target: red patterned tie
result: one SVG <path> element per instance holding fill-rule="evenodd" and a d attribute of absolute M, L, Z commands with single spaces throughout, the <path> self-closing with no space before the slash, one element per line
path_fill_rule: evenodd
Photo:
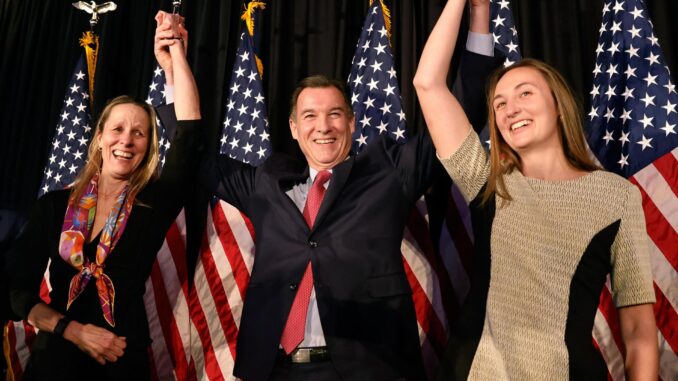
<path fill-rule="evenodd" d="M 298 288 L 297 293 L 294 300 L 281 338 L 281 344 L 286 353 L 289 354 L 303 341 L 308 307 L 309 301 L 313 286 L 313 276 L 311 266 L 311 262 L 309 262 Z M 325 189 L 324 184 L 331 178 L 331 173 L 326 170 L 319 171 L 312 186 L 308 194 L 305 206 L 303 212 L 304 217 L 309 227 L 312 227 L 325 194 Z"/>

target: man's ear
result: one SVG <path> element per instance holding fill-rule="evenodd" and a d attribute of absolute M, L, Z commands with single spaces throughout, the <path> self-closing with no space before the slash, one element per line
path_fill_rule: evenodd
<path fill-rule="evenodd" d="M 350 120 L 349 124 L 351 133 L 352 135 L 355 131 L 355 115 L 353 115 Z"/>
<path fill-rule="evenodd" d="M 297 127 L 295 122 L 291 117 L 288 121 L 289 123 L 291 134 L 294 140 L 297 140 L 298 138 L 298 134 Z"/>

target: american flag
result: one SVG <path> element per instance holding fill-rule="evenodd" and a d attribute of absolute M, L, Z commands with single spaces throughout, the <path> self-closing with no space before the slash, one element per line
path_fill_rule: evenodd
<path fill-rule="evenodd" d="M 156 380 L 188 380 L 193 371 L 190 365 L 190 325 L 188 301 L 188 277 L 186 247 L 186 222 L 183 208 L 167 232 L 162 246 L 158 252 L 150 276 L 146 282 L 146 291 L 144 299 L 152 342 L 149 350 L 152 378 Z M 156 65 L 150 85 L 146 103 L 158 108 L 167 103 L 164 71 Z M 164 164 L 166 151 L 171 147 L 168 135 L 160 120 L 156 119 L 158 127 L 160 166 Z"/>
<path fill-rule="evenodd" d="M 220 200 L 214 200 L 208 209 L 206 226 L 190 298 L 190 310 L 192 323 L 191 348 L 198 378 L 211 380 L 234 379 L 233 373 L 236 343 L 244 299 L 254 259 L 254 229 L 247 217 L 231 205 Z M 229 86 L 220 145 L 220 153 L 255 166 L 260 164 L 271 154 L 271 145 L 268 132 L 267 110 L 252 38 L 244 23 Z"/>
<path fill-rule="evenodd" d="M 370 9 L 365 21 L 352 62 L 352 68 L 347 81 L 351 92 L 351 103 L 355 114 L 356 126 L 353 136 L 353 150 L 359 153 L 370 141 L 387 132 L 391 138 L 401 142 L 405 142 L 406 120 L 401 104 L 401 100 L 397 77 L 395 72 L 389 38 L 390 31 L 387 30 L 383 12 L 379 2 L 374 2 Z"/>
<path fill-rule="evenodd" d="M 509 66 L 522 59 L 518 42 L 518 36 L 513 19 L 509 0 L 490 0 L 490 27 L 496 49 L 500 51 L 506 58 L 504 65 Z"/>
<path fill-rule="evenodd" d="M 678 122 L 678 96 L 643 1 L 639 0 L 622 1 L 606 1 L 604 5 L 591 94 L 591 109 L 588 115 L 590 126 L 589 146 L 606 169 L 622 175 L 638 186 L 642 194 L 648 235 L 656 299 L 654 310 L 659 331 L 660 361 L 660 377 L 664 380 L 678 379 L 678 272 L 678 135 L 676 129 Z M 607 363 L 611 379 L 620 380 L 624 378 L 623 348 L 619 331 L 619 325 L 608 287 L 604 290 L 594 326 L 594 337 Z"/>
<path fill-rule="evenodd" d="M 90 100 L 88 74 L 84 52 L 76 64 L 65 94 L 62 107 L 39 192 L 40 196 L 50 191 L 62 189 L 72 183 L 86 160 L 89 141 L 92 133 L 90 123 Z M 37 332 L 27 321 L 15 322 L 9 321 L 6 327 L 6 339 L 8 346 L 8 374 L 12 374 L 15 380 L 21 380 L 30 355 L 30 348 Z M 40 290 L 40 296 L 48 304 L 50 292 L 48 264 Z"/>

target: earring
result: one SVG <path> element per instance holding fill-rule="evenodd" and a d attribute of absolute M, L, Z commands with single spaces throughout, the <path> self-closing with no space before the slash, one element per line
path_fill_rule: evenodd
<path fill-rule="evenodd" d="M 102 151 L 102 147 L 100 146 L 98 146 L 98 151 Z"/>

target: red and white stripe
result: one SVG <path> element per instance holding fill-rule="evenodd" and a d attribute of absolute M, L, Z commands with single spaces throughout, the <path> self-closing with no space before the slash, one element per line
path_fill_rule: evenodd
<path fill-rule="evenodd" d="M 649 248 L 656 300 L 654 309 L 658 330 L 660 362 L 660 379 L 668 381 L 678 378 L 678 211 L 678 148 L 676 148 L 632 176 L 629 180 L 636 185 L 641 191 L 648 235 L 650 239 Z M 611 298 L 608 284 L 601 297 L 601 302 L 595 322 L 593 335 L 607 363 L 611 379 L 616 381 L 624 379 L 623 349 L 619 331 L 619 325 Z"/>

